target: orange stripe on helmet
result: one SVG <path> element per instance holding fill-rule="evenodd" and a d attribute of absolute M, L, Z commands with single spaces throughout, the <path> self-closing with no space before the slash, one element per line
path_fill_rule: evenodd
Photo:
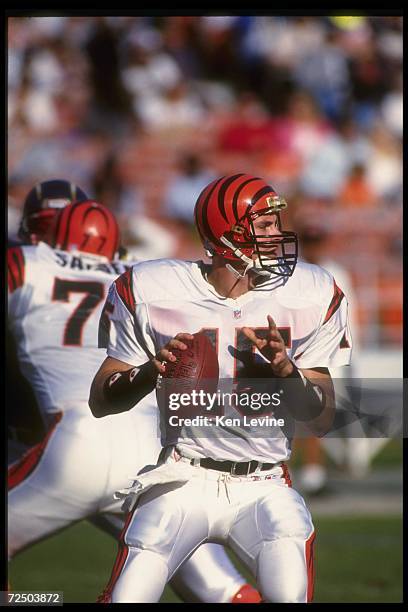
<path fill-rule="evenodd" d="M 57 222 L 53 247 L 69 251 L 74 245 L 79 251 L 92 253 L 112 259 L 119 246 L 119 228 L 115 216 L 108 208 L 93 200 L 86 200 L 73 203 L 61 210 Z"/>
<path fill-rule="evenodd" d="M 218 207 L 219 211 L 226 222 L 230 222 L 225 208 L 225 195 L 228 188 L 239 178 L 246 175 L 241 174 L 236 174 L 226 178 L 223 183 L 219 186 L 218 195 Z"/>
<path fill-rule="evenodd" d="M 217 187 L 226 177 L 222 177 L 212 182 L 202 193 L 199 197 L 196 207 L 196 212 L 197 226 L 202 240 L 210 240 L 210 242 L 221 246 L 222 244 L 214 234 L 208 221 L 208 207 L 210 199 Z"/>

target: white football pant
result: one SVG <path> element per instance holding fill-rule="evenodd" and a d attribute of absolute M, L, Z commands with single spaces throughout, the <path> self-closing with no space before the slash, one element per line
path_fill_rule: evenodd
<path fill-rule="evenodd" d="M 313 588 L 313 552 L 314 530 L 310 514 L 302 497 L 292 488 L 285 465 L 275 467 L 271 470 L 244 477 L 190 465 L 189 461 L 172 452 L 165 463 L 177 463 L 180 474 L 188 482 L 158 484 L 142 494 L 133 510 L 129 513 L 110 580 L 100 600 L 104 602 L 158 602 L 166 584 L 184 561 L 204 542 L 215 542 L 229 545 L 255 576 L 264 602 L 293 602 L 304 603 L 311 600 Z"/>

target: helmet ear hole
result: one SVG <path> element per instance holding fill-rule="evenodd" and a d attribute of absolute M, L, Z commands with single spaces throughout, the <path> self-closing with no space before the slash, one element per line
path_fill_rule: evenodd
<path fill-rule="evenodd" d="M 243 226 L 236 224 L 238 225 L 234 225 L 231 229 L 231 232 L 242 235 L 244 234 L 246 230 L 245 229 Z"/>

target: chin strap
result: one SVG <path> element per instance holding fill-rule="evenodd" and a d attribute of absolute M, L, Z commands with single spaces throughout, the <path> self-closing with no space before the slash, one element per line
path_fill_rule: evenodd
<path fill-rule="evenodd" d="M 246 263 L 251 264 L 253 264 L 253 260 L 245 255 L 242 251 L 231 242 L 224 236 L 220 237 L 220 241 L 228 247 L 232 251 L 235 256 L 242 260 Z"/>
<path fill-rule="evenodd" d="M 244 278 L 246 274 L 250 271 L 257 275 L 267 278 L 264 279 L 266 280 L 272 277 L 272 273 L 257 266 L 258 261 L 254 261 L 246 255 L 237 247 L 224 236 L 222 236 L 219 240 L 230 249 L 231 249 L 234 255 L 247 265 L 242 272 L 237 269 L 230 263 L 226 263 L 226 268 L 234 274 L 238 278 Z M 210 248 L 208 244 L 205 244 L 205 250 L 208 257 L 213 257 L 213 252 Z"/>
<path fill-rule="evenodd" d="M 250 262 L 252 263 L 248 263 L 244 270 L 241 272 L 235 268 L 234 268 L 232 264 L 227 263 L 226 268 L 233 273 L 236 277 L 240 278 L 244 278 L 247 273 L 250 272 L 254 274 L 255 276 L 259 276 L 263 277 L 264 281 L 265 282 L 272 277 L 272 273 L 266 270 L 260 269 L 254 266 L 254 262 Z"/>
<path fill-rule="evenodd" d="M 226 266 L 226 268 L 230 271 L 238 278 L 244 278 L 251 266 L 252 265 L 248 264 L 242 273 L 238 270 L 235 268 L 234 268 L 232 264 L 227 263 Z"/>
<path fill-rule="evenodd" d="M 242 273 L 238 270 L 231 264 L 227 263 L 226 268 L 234 274 L 238 278 L 244 278 L 248 271 L 254 267 L 254 261 L 248 257 L 237 247 L 224 236 L 222 236 L 220 240 L 229 248 L 232 250 L 233 254 L 237 257 L 242 261 L 247 264 Z"/>

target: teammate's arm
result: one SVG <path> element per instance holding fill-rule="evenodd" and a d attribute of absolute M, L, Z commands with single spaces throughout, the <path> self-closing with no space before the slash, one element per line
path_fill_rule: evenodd
<path fill-rule="evenodd" d="M 194 339 L 191 334 L 180 333 L 166 344 L 152 359 L 137 367 L 111 357 L 107 357 L 96 374 L 91 386 L 89 401 L 89 406 L 93 415 L 99 417 L 128 411 L 156 387 L 157 375 L 165 373 L 165 363 L 177 361 L 171 350 L 175 348 L 186 351 L 187 345 L 182 341 Z"/>

